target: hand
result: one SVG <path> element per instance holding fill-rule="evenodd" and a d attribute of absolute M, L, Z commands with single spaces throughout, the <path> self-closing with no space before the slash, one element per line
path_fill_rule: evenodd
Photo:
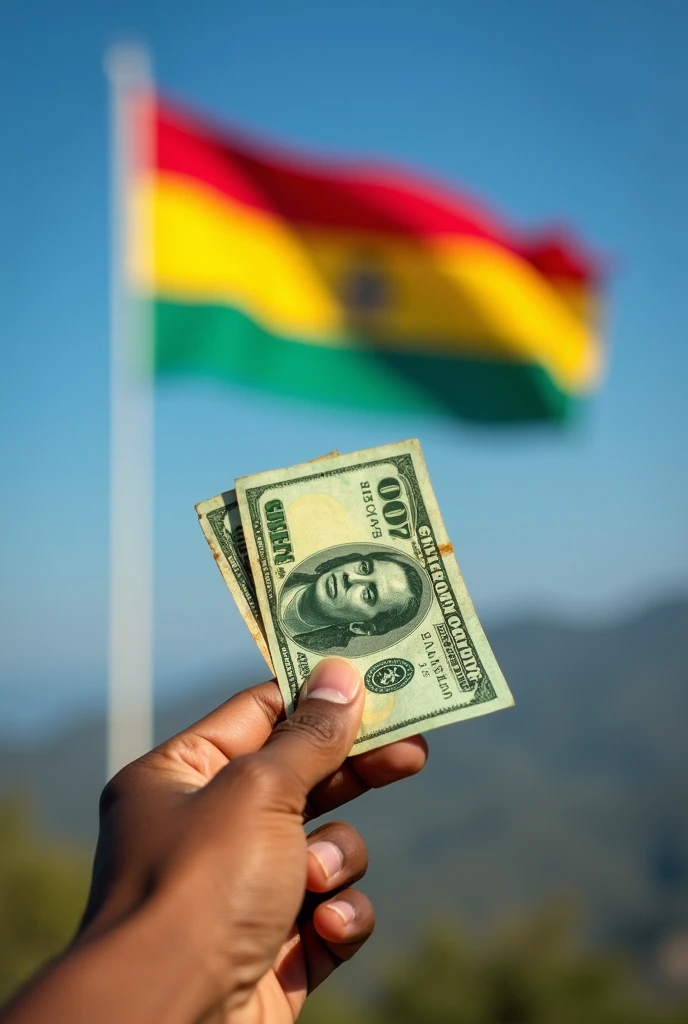
<path fill-rule="evenodd" d="M 417 772 L 424 765 L 428 750 L 421 736 L 347 759 L 363 714 L 364 690 L 357 668 L 339 658 L 321 661 L 309 679 L 308 694 L 291 718 L 283 720 L 282 701 L 274 682 L 243 691 L 206 718 L 124 769 L 106 787 L 101 802 L 101 825 L 91 894 L 75 953 L 113 942 L 126 963 L 127 952 L 117 933 L 132 933 L 142 953 L 110 997 L 111 1018 L 100 1008 L 99 1021 L 206 1021 L 220 1024 L 293 1024 L 307 995 L 342 962 L 352 957 L 373 931 L 374 915 L 370 902 L 352 884 L 365 873 L 367 857 L 363 840 L 351 826 L 340 822 L 326 824 L 306 838 L 302 823 L 367 791 Z M 159 959 L 165 959 L 164 981 L 151 982 Z M 70 1020 L 81 1019 L 74 1008 Z"/>

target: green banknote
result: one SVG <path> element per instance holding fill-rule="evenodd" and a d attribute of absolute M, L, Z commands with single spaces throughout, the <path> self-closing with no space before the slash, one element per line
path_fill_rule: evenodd
<path fill-rule="evenodd" d="M 418 732 L 511 706 L 513 698 L 484 635 L 463 582 L 429 480 L 419 442 L 411 440 L 288 468 L 244 477 L 236 481 L 236 497 L 257 607 L 261 638 L 267 645 L 288 714 L 294 709 L 301 687 L 317 661 L 334 654 L 352 659 L 360 668 L 366 686 L 366 708 L 354 749 L 357 754 Z M 241 588 L 223 573 L 234 596 Z"/>
<path fill-rule="evenodd" d="M 201 527 L 220 571 L 255 642 L 274 675 L 274 671 L 246 551 L 243 531 L 235 491 L 231 490 L 195 505 Z"/>
<path fill-rule="evenodd" d="M 273 674 L 274 672 L 247 554 L 243 529 L 239 513 L 236 492 L 232 489 L 195 506 L 201 527 L 225 582 L 255 642 Z M 317 461 L 339 455 L 336 450 L 311 461 Z"/>

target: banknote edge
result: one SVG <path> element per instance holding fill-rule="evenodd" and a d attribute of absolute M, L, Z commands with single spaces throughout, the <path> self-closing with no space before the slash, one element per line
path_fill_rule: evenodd
<path fill-rule="evenodd" d="M 236 551 L 230 530 L 231 551 L 226 551 L 220 534 L 211 518 L 212 514 L 238 506 L 236 487 L 223 492 L 194 506 L 203 533 L 223 579 L 253 639 L 272 673 L 276 676 L 270 653 L 268 639 L 263 624 L 259 601 L 252 579 L 248 579 L 243 560 Z M 337 448 L 307 461 L 314 462 L 336 457 L 341 454 Z M 258 615 L 254 610 L 248 598 L 253 599 Z M 237 564 L 238 571 L 234 571 L 232 562 Z"/>
<path fill-rule="evenodd" d="M 252 637 L 272 674 L 275 674 L 270 651 L 262 621 L 257 618 L 247 599 L 241 583 L 245 571 L 239 555 L 232 547 L 230 554 L 226 551 L 210 517 L 213 512 L 224 511 L 228 507 L 226 499 L 233 494 L 236 501 L 235 491 L 226 491 L 213 498 L 196 504 L 195 508 L 201 528 L 219 571 Z M 234 560 L 239 568 L 238 574 L 233 572 L 230 558 Z M 258 610 L 261 615 L 260 604 L 256 595 Z"/>
<path fill-rule="evenodd" d="M 513 695 L 509 692 L 509 700 L 496 705 L 492 702 L 463 706 L 461 715 L 447 721 L 441 715 L 416 719 L 412 718 L 406 720 L 390 730 L 378 730 L 370 732 L 355 740 L 350 753 L 355 756 L 388 744 L 397 739 L 401 740 L 416 735 L 420 732 L 428 732 L 449 725 L 457 724 L 479 717 L 505 710 L 514 705 Z M 390 738 L 390 731 L 395 735 Z"/>

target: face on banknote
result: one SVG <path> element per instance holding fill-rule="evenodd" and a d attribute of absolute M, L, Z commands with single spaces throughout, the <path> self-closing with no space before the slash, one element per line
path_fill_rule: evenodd
<path fill-rule="evenodd" d="M 350 658 L 359 666 L 366 686 L 366 709 L 354 752 L 361 752 L 414 733 L 512 705 L 512 697 L 481 629 L 457 565 L 433 493 L 418 441 L 408 441 L 242 478 L 236 482 L 236 495 L 261 630 L 289 713 L 294 707 L 303 684 L 319 659 L 334 655 Z"/>

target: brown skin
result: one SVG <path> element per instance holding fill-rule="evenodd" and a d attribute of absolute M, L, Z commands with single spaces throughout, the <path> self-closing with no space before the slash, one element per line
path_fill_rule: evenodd
<path fill-rule="evenodd" d="M 273 681 L 241 692 L 203 720 L 123 769 L 106 787 L 101 802 L 101 824 L 91 893 L 80 931 L 70 949 L 0 1015 L 1 1024 L 122 1024 L 294 1024 L 307 995 L 340 964 L 354 955 L 373 931 L 375 913 L 366 897 L 352 886 L 366 871 L 367 857 L 363 840 L 349 824 L 334 821 L 306 836 L 303 823 L 368 791 L 416 773 L 425 763 L 428 749 L 420 736 L 347 759 L 361 720 L 365 692 L 356 669 L 343 659 L 327 659 L 317 667 L 295 714 L 285 721 L 280 693 Z"/>

